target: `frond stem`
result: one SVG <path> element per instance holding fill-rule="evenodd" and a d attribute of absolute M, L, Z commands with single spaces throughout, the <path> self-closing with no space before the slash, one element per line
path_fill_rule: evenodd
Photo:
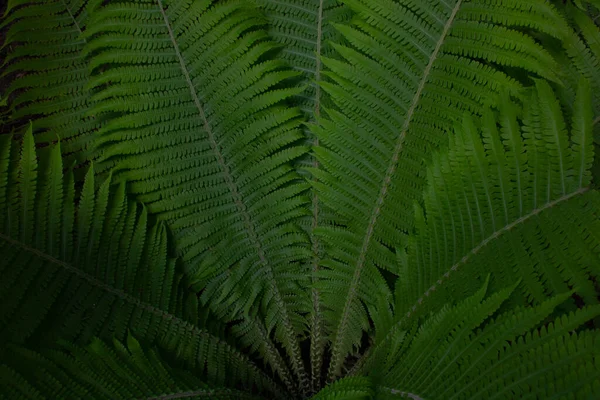
<path fill-rule="evenodd" d="M 313 392 L 316 392 L 320 386 L 320 378 L 323 359 L 322 328 L 322 319 L 320 305 L 320 296 L 319 292 L 315 287 L 316 279 L 316 275 L 319 269 L 320 260 L 319 253 L 319 242 L 317 237 L 313 234 L 312 237 L 312 245 L 313 261 L 312 270 L 313 282 L 312 295 L 313 311 L 311 325 L 311 346 L 310 348 L 312 387 Z M 323 19 L 323 0 L 320 0 L 317 16 L 317 39 L 316 46 L 315 87 L 315 101 L 314 114 L 317 119 L 320 115 L 320 105 L 321 89 L 319 83 L 321 72 L 322 21 Z M 312 201 L 312 207 L 313 215 L 311 229 L 314 232 L 318 225 L 319 217 L 319 201 L 317 192 L 313 190 Z M 319 163 L 315 156 L 313 159 L 313 167 L 318 169 Z M 319 140 L 316 136 L 312 146 L 319 147 Z"/>
<path fill-rule="evenodd" d="M 265 344 L 267 351 L 267 358 L 272 365 L 274 369 L 278 372 L 281 379 L 288 389 L 290 393 L 296 395 L 297 393 L 297 388 L 294 383 L 288 366 L 283 358 L 272 342 L 264 326 L 259 321 L 255 325 L 261 339 Z"/>

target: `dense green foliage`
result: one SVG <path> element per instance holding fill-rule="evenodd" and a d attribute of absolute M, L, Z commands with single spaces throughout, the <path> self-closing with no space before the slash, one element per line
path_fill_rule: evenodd
<path fill-rule="evenodd" d="M 6 133 L 0 136 L 0 399 L 159 399 L 194 398 L 435 399 L 600 399 L 600 161 L 600 60 L 599 1 L 528 0 L 10 0 L 3 18 L 2 119 Z"/>

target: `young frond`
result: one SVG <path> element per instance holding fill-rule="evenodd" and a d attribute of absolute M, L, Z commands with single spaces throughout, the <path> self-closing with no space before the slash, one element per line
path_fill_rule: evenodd
<path fill-rule="evenodd" d="M 321 58 L 325 56 L 333 56 L 334 50 L 330 42 L 339 40 L 341 36 L 335 29 L 333 24 L 349 20 L 352 12 L 338 0 L 258 0 L 259 5 L 263 8 L 269 25 L 268 34 L 283 47 L 278 55 L 288 62 L 293 68 L 301 73 L 307 88 L 292 99 L 299 105 L 306 115 L 309 123 L 316 123 L 321 114 L 321 109 L 329 104 L 318 82 L 322 80 L 323 65 Z M 308 206 L 311 214 L 299 222 L 310 236 L 312 254 L 310 265 L 312 280 L 311 296 L 312 304 L 309 322 L 311 327 L 310 334 L 310 352 L 312 383 L 313 389 L 321 386 L 321 372 L 327 337 L 324 332 L 322 300 L 315 282 L 323 255 L 323 250 L 319 238 L 315 236 L 315 231 L 332 219 L 332 210 L 326 208 L 321 204 L 317 193 L 313 190 L 311 194 L 311 201 Z M 299 159 L 298 164 L 302 172 L 303 167 L 319 168 L 318 161 L 312 156 Z M 307 141 L 314 147 L 319 146 L 319 140 L 306 129 Z"/>
<path fill-rule="evenodd" d="M 259 0 L 258 3 L 264 11 L 268 24 L 268 34 L 280 45 L 281 50 L 278 56 L 284 59 L 294 69 L 301 73 L 305 89 L 293 98 L 294 104 L 298 104 L 306 116 L 309 123 L 315 123 L 321 114 L 321 110 L 329 103 L 319 83 L 322 79 L 323 65 L 321 58 L 325 56 L 333 56 L 334 50 L 330 41 L 341 39 L 341 35 L 335 29 L 333 24 L 348 21 L 351 15 L 350 9 L 337 0 L 306 1 L 302 0 Z M 310 237 L 312 256 L 310 262 L 312 281 L 311 295 L 312 305 L 310 316 L 310 353 L 312 382 L 313 388 L 320 387 L 321 373 L 327 336 L 323 332 L 323 313 L 319 291 L 314 283 L 319 269 L 323 251 L 320 241 L 315 235 L 315 230 L 332 219 L 332 210 L 325 208 L 320 202 L 317 194 L 313 189 L 309 205 L 310 215 L 299 222 Z M 319 168 L 318 162 L 312 154 L 298 160 L 297 164 L 301 173 L 305 174 L 304 167 Z M 308 143 L 314 147 L 319 146 L 319 140 L 305 128 Z"/>
<path fill-rule="evenodd" d="M 8 135 L 0 136 L 0 272 L 2 278 L 0 285 L 0 342 L 4 345 L 10 343 L 23 343 L 41 347 L 52 346 L 58 339 L 86 343 L 93 337 L 125 339 L 128 329 L 148 343 L 157 343 L 206 375 L 207 381 L 222 384 L 229 382 L 254 385 L 278 392 L 271 380 L 258 369 L 248 358 L 221 339 L 198 327 L 185 309 L 186 297 L 196 297 L 186 290 L 175 259 L 169 257 L 167 232 L 164 223 L 152 223 L 145 208 L 127 198 L 124 183 L 112 186 L 110 177 L 96 187 L 93 167 L 89 169 L 80 195 L 76 197 L 72 170 L 64 176 L 59 144 L 37 158 L 31 126 L 23 137 L 21 147 Z"/>

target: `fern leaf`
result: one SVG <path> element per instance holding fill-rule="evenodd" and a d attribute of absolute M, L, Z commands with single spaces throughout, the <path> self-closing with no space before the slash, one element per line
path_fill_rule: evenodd
<path fill-rule="evenodd" d="M 578 95 L 574 106 L 573 125 L 572 123 L 571 138 L 572 142 L 571 146 L 572 162 L 575 181 L 578 187 L 583 187 L 585 182 L 590 182 L 591 178 L 589 168 L 593 161 L 593 153 L 591 149 L 593 148 L 592 121 L 593 116 L 592 111 L 586 101 L 591 100 L 590 86 L 585 84 L 584 80 L 579 81 Z"/>
<path fill-rule="evenodd" d="M 600 32 L 592 19 L 576 7 L 569 4 L 567 7 L 567 14 L 574 22 L 570 34 L 565 41 L 563 46 L 567 59 L 560 64 L 565 70 L 564 75 L 571 81 L 577 77 L 582 76 L 589 81 L 592 88 L 592 94 L 593 110 L 596 115 L 600 112 L 600 94 L 597 93 L 600 83 L 600 76 L 598 72 L 598 68 L 600 64 Z M 576 87 L 576 82 L 570 82 L 570 87 Z"/>
<path fill-rule="evenodd" d="M 320 84 L 336 104 L 313 131 L 323 148 L 315 151 L 321 170 L 310 170 L 318 181 L 314 185 L 324 206 L 334 208 L 338 216 L 335 224 L 348 231 L 342 235 L 337 228 L 323 227 L 319 232 L 331 259 L 328 266 L 346 274 L 344 294 L 336 287 L 324 285 L 323 302 L 332 308 L 328 326 L 333 344 L 333 356 L 329 371 L 330 379 L 340 375 L 346 355 L 359 346 L 362 329 L 358 323 L 367 317 L 361 303 L 367 304 L 367 309 L 374 309 L 378 296 L 389 296 L 378 268 L 385 268 L 396 274 L 394 255 L 390 249 L 398 246 L 414 223 L 411 203 L 420 197 L 425 180 L 425 167 L 434 149 L 445 144 L 445 135 L 466 110 L 479 115 L 489 104 L 498 104 L 502 89 L 518 96 L 527 80 L 521 77 L 525 71 L 560 83 L 560 69 L 548 50 L 540 45 L 529 32 L 539 30 L 561 41 L 569 34 L 568 23 L 553 6 L 545 2 L 465 1 L 435 2 L 349 0 L 345 3 L 358 15 L 351 24 L 336 26 L 349 45 L 334 45 L 342 59 L 322 58 L 330 80 Z M 366 284 L 378 288 L 373 296 Z M 352 245 L 347 247 L 340 245 L 341 238 Z M 511 69 L 520 73 L 502 72 Z"/>
<path fill-rule="evenodd" d="M 582 309 L 570 314 L 562 316 L 547 324 L 543 323 L 556 307 L 569 297 L 570 293 L 554 297 L 535 307 L 521 308 L 500 312 L 498 308 L 515 287 L 494 294 L 482 302 L 472 297 L 451 308 L 445 307 L 427 319 L 415 335 L 402 333 L 406 346 L 403 352 L 394 358 L 389 358 L 385 367 L 375 370 L 371 375 L 377 389 L 377 398 L 395 398 L 399 395 L 415 399 L 545 398 L 567 394 L 576 398 L 597 395 L 598 386 L 598 367 L 591 354 L 598 348 L 598 331 L 576 330 L 584 323 L 597 316 L 600 310 L 597 306 Z"/>
<path fill-rule="evenodd" d="M 88 245 L 88 238 L 94 215 L 95 207 L 95 186 L 94 179 L 95 175 L 93 165 L 92 165 L 87 172 L 83 187 L 77 212 L 77 222 L 78 220 L 77 230 L 78 234 L 76 242 L 76 253 L 74 257 L 75 263 L 85 263 L 85 260 L 81 258 L 82 249 Z M 143 248 L 143 246 L 134 248 L 138 249 Z"/>
<path fill-rule="evenodd" d="M 9 171 L 11 156 L 11 142 L 13 139 L 11 135 L 0 135 L 0 209 L 5 210 L 9 210 L 10 199 L 8 195 L 9 185 Z M 9 220 L 9 215 L 5 213 L 0 213 L 0 226 L 3 231 L 8 231 L 10 224 Z"/>
<path fill-rule="evenodd" d="M 100 173 L 111 169 L 115 182 L 130 181 L 130 191 L 147 206 L 148 212 L 167 222 L 173 231 L 178 254 L 185 264 L 194 289 L 202 293 L 201 300 L 219 314 L 221 309 L 234 312 L 226 318 L 232 320 L 262 315 L 268 332 L 273 331 L 291 358 L 294 372 L 306 389 L 308 381 L 297 338 L 305 329 L 310 298 L 303 289 L 308 276 L 306 266 L 311 253 L 296 222 L 305 215 L 306 185 L 288 164 L 305 153 L 307 148 L 298 145 L 302 137 L 300 111 L 283 105 L 283 101 L 299 92 L 285 83 L 298 74 L 285 68 L 281 61 L 266 60 L 266 54 L 274 49 L 261 25 L 265 22 L 258 12 L 240 2 L 198 2 L 157 0 L 107 5 L 95 13 L 85 34 L 93 77 L 89 85 L 96 90 L 94 114 L 112 117 L 98 133 L 98 159 L 95 165 Z"/>
<path fill-rule="evenodd" d="M 281 355 L 272 339 L 269 336 L 262 321 L 245 319 L 241 321 L 232 327 L 231 332 L 238 340 L 237 347 L 247 349 L 248 352 L 262 357 L 265 361 L 283 382 L 292 395 L 297 396 L 299 393 L 298 382 L 294 381 L 293 375 L 285 359 Z"/>
<path fill-rule="evenodd" d="M 304 80 L 309 83 L 303 92 L 293 98 L 307 116 L 310 123 L 314 123 L 321 115 L 321 108 L 328 103 L 318 82 L 322 79 L 323 65 L 321 61 L 322 56 L 333 56 L 334 50 L 329 42 L 340 40 L 340 34 L 334 29 L 333 24 L 348 21 L 351 11 L 337 0 L 304 1 L 294 0 L 277 1 L 269 0 L 260 0 L 259 5 L 264 9 L 269 25 L 269 35 L 282 46 L 280 55 L 295 69 L 302 73 Z M 322 207 L 317 194 L 314 190 L 311 194 L 310 215 L 303 224 L 310 236 L 312 253 L 311 267 L 313 280 L 311 291 L 312 306 L 310 319 L 311 335 L 311 372 L 313 388 L 319 387 L 323 358 L 326 342 L 320 293 L 315 284 L 323 252 L 322 246 L 314 232 L 331 218 L 332 211 Z M 313 157 L 307 157 L 298 163 L 299 167 L 319 168 L 319 162 Z M 319 140 L 307 131 L 308 140 L 313 147 L 319 146 Z"/>
<path fill-rule="evenodd" d="M 55 257 L 59 257 L 60 243 L 60 235 L 63 219 L 62 211 L 63 211 L 62 203 L 64 199 L 63 164 L 60 145 L 56 145 L 51 148 L 47 164 L 44 168 L 45 173 L 45 177 L 42 182 L 42 190 L 40 194 L 43 198 L 38 207 L 38 218 L 36 234 L 39 238 L 36 242 L 36 247 L 41 248 L 46 248 L 49 255 Z M 47 227 L 47 231 L 43 229 Z"/>
<path fill-rule="evenodd" d="M 599 222 L 593 212 L 600 200 L 597 192 L 589 189 L 590 174 L 573 174 L 577 158 L 583 159 L 584 170 L 588 172 L 592 161 L 592 144 L 589 137 L 589 86 L 583 80 L 578 90 L 577 113 L 572 117 L 582 119 L 572 122 L 572 129 L 587 129 L 568 135 L 562 113 L 548 117 L 559 109 L 554 91 L 540 83 L 529 97 L 523 125 L 519 126 L 515 109 L 509 103 L 503 106 L 497 119 L 488 113 L 481 120 L 482 137 L 471 118 L 467 117 L 454 138 L 448 151 L 436 155 L 428 172 L 429 179 L 424 198 L 424 211 L 419 208 L 416 234 L 411 238 L 404 272 L 396 287 L 396 323 L 376 345 L 372 354 L 378 354 L 387 339 L 417 316 L 439 309 L 450 298 L 459 299 L 476 289 L 476 283 L 492 273 L 492 290 L 510 284 L 510 280 L 519 277 L 521 281 L 512 301 L 516 305 L 540 304 L 548 298 L 572 289 L 584 304 L 598 304 L 596 287 L 597 271 L 589 267 L 596 264 L 599 256 L 593 237 L 597 237 Z M 550 153 L 556 154 L 562 151 L 565 162 L 562 169 L 558 163 L 540 162 Z M 492 146 L 491 136 L 495 135 L 496 121 L 500 122 L 502 146 Z M 573 310 L 576 305 L 572 300 L 560 306 L 566 310 Z"/>
<path fill-rule="evenodd" d="M 22 228 L 20 238 L 23 241 L 31 241 L 33 236 L 32 226 L 34 219 L 34 201 L 36 196 L 37 176 L 37 167 L 38 167 L 35 149 L 35 145 L 32 133 L 32 126 L 31 122 L 23 138 L 23 144 L 21 150 L 19 184 L 18 194 L 20 199 L 21 205 L 17 207 L 21 210 L 19 223 Z"/>
<path fill-rule="evenodd" d="M 578 111 L 573 117 L 573 134 L 569 135 L 555 95 L 547 85 L 539 83 L 529 100 L 523 127 L 505 124 L 515 117 L 503 113 L 499 118 L 504 133 L 504 148 L 515 149 L 522 146 L 523 153 L 509 152 L 504 153 L 505 164 L 489 168 L 493 160 L 490 147 L 480 139 L 471 122 L 467 122 L 469 129 L 456 136 L 456 144 L 452 145 L 449 153 L 435 160 L 425 198 L 427 220 L 419 232 L 427 233 L 412 242 L 415 257 L 420 253 L 432 254 L 429 258 L 411 258 L 412 262 L 420 266 L 397 289 L 411 294 L 408 303 L 398 304 L 398 311 L 411 312 L 418 299 L 443 289 L 444 284 L 455 271 L 461 274 L 467 269 L 481 280 L 489 272 L 498 271 L 497 280 L 505 284 L 509 274 L 505 273 L 507 263 L 523 281 L 522 289 L 530 301 L 539 302 L 551 294 L 577 287 L 577 292 L 590 304 L 597 303 L 594 286 L 590 280 L 596 275 L 587 265 L 598 256 L 583 238 L 596 231 L 597 220 L 585 214 L 598 200 L 598 194 L 586 188 L 590 183 L 589 169 L 592 161 L 592 143 L 590 139 L 589 87 L 583 80 L 579 88 L 577 104 Z M 471 151 L 478 146 L 484 152 L 480 165 L 470 164 L 465 160 L 476 158 Z M 463 177 L 471 175 L 470 185 L 465 186 L 452 177 Z M 467 292 L 474 289 L 458 286 L 445 293 L 450 296 L 452 291 Z M 502 259 L 491 259 L 488 255 L 499 252 L 504 255 Z M 460 224 L 457 218 L 461 213 L 471 215 Z M 442 193 L 447 202 L 443 208 L 438 198 Z M 433 247 L 433 243 L 446 243 L 451 239 L 453 244 Z M 512 168 L 511 179 L 507 181 L 503 176 Z M 558 239 L 559 232 L 569 232 L 566 238 Z M 498 188 L 505 184 L 505 190 L 501 193 L 491 188 Z M 486 169 L 487 173 L 477 176 L 472 174 Z M 543 161 L 551 154 L 553 162 Z M 582 236 L 572 236 L 579 229 Z M 521 165 L 521 170 L 515 171 L 515 165 Z M 508 212 L 508 219 L 501 217 Z"/>
<path fill-rule="evenodd" d="M 314 1 L 292 0 L 277 1 L 271 0 L 261 0 L 257 3 L 264 9 L 269 25 L 269 35 L 282 46 L 281 55 L 293 68 L 303 73 L 305 79 L 311 83 L 305 91 L 296 97 L 299 101 L 302 109 L 309 115 L 309 119 L 313 120 L 320 115 L 321 104 L 323 100 L 321 90 L 317 83 L 321 80 L 322 67 L 321 56 L 331 56 L 334 52 L 329 42 L 340 40 L 339 36 L 332 24 L 348 21 L 351 14 L 350 10 L 337 0 L 324 0 Z"/>
<path fill-rule="evenodd" d="M 594 136 L 597 144 L 600 133 L 600 125 L 598 124 L 600 112 L 600 76 L 598 72 L 600 65 L 600 33 L 596 24 L 597 18 L 593 20 L 590 15 L 569 3 L 565 7 L 567 16 L 571 19 L 572 27 L 570 34 L 565 41 L 562 49 L 555 49 L 555 57 L 561 61 L 560 65 L 564 71 L 563 75 L 569 84 L 558 88 L 558 93 L 566 107 L 571 111 L 574 104 L 575 93 L 573 89 L 577 87 L 577 80 L 581 75 L 590 83 L 592 95 L 591 94 Z M 592 173 L 596 183 L 598 180 L 598 160 L 597 158 Z"/>
<path fill-rule="evenodd" d="M 93 336 L 123 339 L 129 329 L 147 342 L 157 343 L 203 374 L 208 382 L 223 385 L 227 382 L 254 385 L 277 394 L 281 392 L 277 385 L 245 356 L 220 338 L 187 321 L 179 298 L 186 292 L 175 262 L 168 254 L 165 223 L 148 221 L 147 213 L 136 203 L 127 201 L 122 184 L 115 192 L 108 178 L 95 190 L 93 168 L 88 172 L 78 207 L 73 207 L 74 185 L 72 174 L 63 179 L 62 164 L 56 159 L 61 149 L 51 149 L 46 182 L 35 173 L 38 161 L 30 128 L 21 143 L 20 160 L 10 160 L 0 178 L 0 182 L 7 182 L 7 175 L 15 175 L 16 181 L 4 191 L 2 202 L 6 204 L 10 199 L 23 197 L 21 193 L 28 193 L 27 201 L 21 201 L 12 208 L 2 210 L 4 222 L 10 218 L 13 211 L 28 218 L 28 225 L 5 224 L 0 233 L 0 272 L 3 277 L 0 287 L 0 296 L 3 306 L 0 312 L 0 337 L 4 347 L 10 343 L 32 344 L 38 347 L 52 346 L 57 339 L 86 343 Z M 54 201 L 53 206 L 59 207 L 52 214 L 62 216 L 62 224 L 52 226 L 57 218 L 29 218 L 36 213 L 47 211 L 49 198 L 57 199 L 65 192 L 62 202 Z M 16 150 L 9 149 L 17 142 L 5 139 L 0 154 L 17 154 Z M 44 240 L 22 232 L 43 232 Z M 119 256 L 116 266 L 110 252 L 117 252 Z"/>

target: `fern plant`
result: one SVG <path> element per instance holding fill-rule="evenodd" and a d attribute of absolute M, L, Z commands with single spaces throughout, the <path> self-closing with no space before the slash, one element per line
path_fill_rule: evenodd
<path fill-rule="evenodd" d="M 600 269 L 600 194 L 596 191 L 600 34 L 594 20 L 598 1 L 502 0 L 119 0 L 10 0 L 2 22 L 4 130 L 0 146 L 0 398 L 242 399 L 247 398 L 381 399 L 600 398 Z"/>

